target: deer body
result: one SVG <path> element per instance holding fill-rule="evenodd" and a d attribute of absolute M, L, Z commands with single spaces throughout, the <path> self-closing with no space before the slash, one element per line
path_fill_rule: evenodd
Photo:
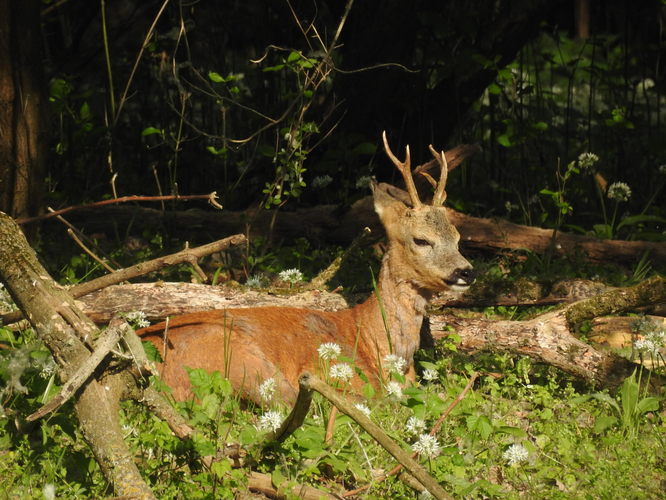
<path fill-rule="evenodd" d="M 446 290 L 465 290 L 473 280 L 471 266 L 458 251 L 459 234 L 448 220 L 443 206 L 446 165 L 444 154 L 432 153 L 440 160 L 442 172 L 439 184 L 432 181 L 436 188 L 432 205 L 423 205 L 418 198 L 409 167 L 409 148 L 404 164 L 392 155 L 384 136 L 387 153 L 405 177 L 408 193 L 386 184 L 372 184 L 375 208 L 386 230 L 388 243 L 377 282 L 377 292 L 363 303 L 350 309 L 332 312 L 295 308 L 270 307 L 218 310 L 183 315 L 170 320 L 166 333 L 164 322 L 141 330 L 137 333 L 155 345 L 163 356 L 160 373 L 178 401 L 190 398 L 190 385 L 185 367 L 218 370 L 231 381 L 235 391 L 252 400 L 260 402 L 258 387 L 265 379 L 274 378 L 279 392 L 286 401 L 293 401 L 298 391 L 298 378 L 303 371 L 316 372 L 319 365 L 317 348 L 324 343 L 335 343 L 341 347 L 342 355 L 351 359 L 375 383 L 383 378 L 382 361 L 387 354 L 397 354 L 407 362 L 409 376 L 413 376 L 413 356 L 420 344 L 420 333 L 426 306 L 434 292 Z M 351 384 L 358 387 L 363 382 L 355 376 Z"/>

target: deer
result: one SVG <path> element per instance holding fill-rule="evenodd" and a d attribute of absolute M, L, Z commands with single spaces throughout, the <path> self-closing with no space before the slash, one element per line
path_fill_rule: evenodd
<path fill-rule="evenodd" d="M 319 366 L 318 347 L 331 342 L 340 346 L 341 355 L 353 360 L 356 365 L 376 387 L 387 378 L 383 361 L 390 353 L 405 360 L 404 377 L 415 381 L 414 356 L 420 344 L 420 333 L 427 305 L 435 293 L 443 291 L 464 292 L 474 281 L 474 269 L 458 250 L 459 233 L 448 220 L 445 207 L 448 168 L 445 154 L 429 147 L 441 170 L 438 182 L 428 174 L 423 174 L 434 188 L 431 203 L 424 203 L 420 199 L 412 176 L 410 150 L 406 145 L 405 160 L 401 162 L 391 151 L 384 131 L 383 142 L 387 156 L 402 175 L 407 191 L 372 179 L 370 185 L 375 209 L 386 232 L 387 244 L 373 294 L 364 302 L 351 308 L 331 312 L 301 308 L 279 307 L 237 308 L 185 314 L 137 331 L 140 337 L 153 343 L 163 358 L 157 369 L 176 400 L 183 401 L 193 397 L 186 368 L 201 368 L 209 372 L 218 371 L 231 382 L 235 393 L 246 399 L 262 404 L 259 386 L 266 379 L 273 378 L 277 392 L 285 402 L 294 402 L 298 393 L 298 378 L 305 371 L 316 372 Z M 364 383 L 357 373 L 350 382 L 356 390 Z"/>

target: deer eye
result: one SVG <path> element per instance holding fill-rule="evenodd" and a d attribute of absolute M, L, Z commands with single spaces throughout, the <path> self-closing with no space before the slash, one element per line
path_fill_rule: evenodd
<path fill-rule="evenodd" d="M 433 246 L 431 242 L 427 240 L 419 238 L 414 238 L 413 240 L 414 244 L 418 246 L 424 247 L 428 246 L 431 247 Z"/>

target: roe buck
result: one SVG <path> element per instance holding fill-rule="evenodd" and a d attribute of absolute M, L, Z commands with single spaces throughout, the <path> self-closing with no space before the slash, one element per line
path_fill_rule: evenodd
<path fill-rule="evenodd" d="M 414 377 L 413 356 L 419 345 L 421 328 L 426 305 L 434 292 L 449 290 L 466 290 L 474 280 L 472 268 L 458 250 L 459 233 L 448 221 L 444 207 L 447 166 L 445 155 L 429 148 L 441 167 L 439 182 L 425 174 L 435 189 L 431 205 L 420 202 L 411 173 L 409 146 L 403 163 L 391 151 L 384 133 L 383 139 L 386 153 L 404 177 L 407 192 L 387 184 L 371 182 L 375 209 L 386 231 L 388 243 L 379 274 L 376 293 L 354 308 L 331 312 L 283 307 L 238 308 L 186 314 L 169 320 L 165 333 L 165 322 L 138 331 L 139 335 L 153 343 L 162 354 L 161 375 L 177 400 L 187 399 L 191 394 L 188 376 L 184 367 L 201 368 L 211 372 L 217 370 L 231 381 L 234 390 L 249 399 L 260 402 L 258 387 L 264 380 L 273 377 L 278 391 L 286 401 L 293 401 L 298 391 L 298 377 L 306 370 L 315 372 L 318 365 L 317 348 L 323 343 L 336 343 L 341 347 L 342 355 L 353 359 L 356 365 L 375 383 L 383 378 L 382 361 L 387 354 L 399 355 L 407 362 L 408 376 Z M 351 384 L 357 387 L 362 383 L 356 376 Z"/>

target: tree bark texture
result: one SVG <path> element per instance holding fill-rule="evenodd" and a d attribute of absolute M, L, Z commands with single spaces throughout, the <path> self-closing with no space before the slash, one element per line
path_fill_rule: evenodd
<path fill-rule="evenodd" d="M 46 145 L 45 136 L 46 97 L 42 64 L 40 25 L 40 2 L 36 0 L 0 0 L 0 210 L 16 217 L 35 215 L 41 207 Z"/>
<path fill-rule="evenodd" d="M 461 338 L 460 348 L 468 352 L 495 350 L 529 356 L 536 361 L 552 365 L 566 372 L 601 385 L 615 385 L 631 372 L 637 365 L 611 352 L 597 348 L 578 339 L 572 333 L 573 319 L 581 320 L 608 313 L 605 305 L 618 302 L 612 312 L 628 311 L 640 306 L 666 301 L 663 278 L 657 277 L 635 286 L 623 289 L 613 289 L 594 297 L 576 302 L 553 312 L 542 314 L 531 320 L 515 321 L 474 318 L 462 318 L 454 314 L 432 312 L 429 319 L 431 334 L 436 339 L 446 337 L 452 326 Z M 154 322 L 171 315 L 231 307 L 255 307 L 259 306 L 300 307 L 328 310 L 337 310 L 348 306 L 342 297 L 328 292 L 310 291 L 295 295 L 272 295 L 255 291 L 181 283 L 168 283 L 152 284 L 144 283 L 109 287 L 79 299 L 82 309 L 97 322 L 104 323 L 115 313 L 141 309 Z"/>
<path fill-rule="evenodd" d="M 12 218 L 0 211 L 0 276 L 18 307 L 23 311 L 33 327 L 55 358 L 60 378 L 63 382 L 69 379 L 91 354 L 93 341 L 98 331 L 94 323 L 83 314 L 65 290 L 55 283 L 38 261 L 34 252 Z M 81 429 L 107 479 L 113 485 L 117 495 L 135 498 L 155 498 L 141 477 L 123 437 L 118 418 L 118 400 L 129 382 L 127 373 L 108 377 L 101 380 L 91 379 L 79 392 L 75 406 Z"/>
<path fill-rule="evenodd" d="M 107 232 L 113 235 L 118 229 L 122 234 L 129 225 L 133 231 L 165 228 L 178 237 L 192 241 L 208 240 L 240 232 L 252 236 L 272 234 L 275 240 L 289 241 L 302 236 L 320 242 L 347 245 L 367 227 L 379 238 L 384 232 L 372 207 L 371 198 L 367 197 L 356 202 L 346 213 L 340 214 L 339 206 L 325 205 L 279 213 L 263 210 L 210 212 L 201 210 L 173 211 L 163 212 L 157 209 L 141 207 L 105 207 L 101 209 L 84 209 L 70 214 L 67 219 L 88 233 Z M 467 250 L 495 253 L 499 252 L 526 251 L 542 254 L 548 250 L 557 256 L 578 255 L 583 259 L 594 262 L 614 262 L 634 265 L 647 251 L 654 262 L 666 262 L 666 244 L 658 242 L 613 240 L 602 240 L 589 236 L 559 232 L 553 242 L 553 230 L 521 225 L 499 219 L 480 218 L 464 214 L 449 208 L 447 212 L 451 221 L 461 234 L 461 246 L 463 253 Z"/>

